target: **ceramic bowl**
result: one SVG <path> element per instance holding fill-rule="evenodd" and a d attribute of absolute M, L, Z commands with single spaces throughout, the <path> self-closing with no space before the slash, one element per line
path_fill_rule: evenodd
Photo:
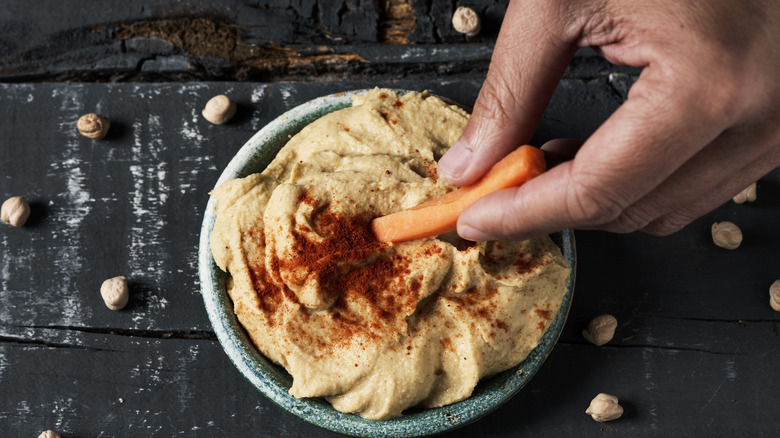
<path fill-rule="evenodd" d="M 553 347 L 563 327 L 571 302 L 575 276 L 575 246 L 573 232 L 568 230 L 550 236 L 561 248 L 564 256 L 572 268 L 562 305 L 554 320 L 538 345 L 521 364 L 480 382 L 469 399 L 444 407 L 431 409 L 412 409 L 401 418 L 384 421 L 371 421 L 354 414 L 346 414 L 335 410 L 325 400 L 318 398 L 298 399 L 287 394 L 293 379 L 283 368 L 269 361 L 255 349 L 238 323 L 225 288 L 226 274 L 215 265 L 209 249 L 209 236 L 214 224 L 216 213 L 216 202 L 213 198 L 208 201 L 202 226 L 199 247 L 199 275 L 206 311 L 218 339 L 228 356 L 242 374 L 267 397 L 283 408 L 304 420 L 329 430 L 353 436 L 380 437 L 407 437 L 437 434 L 469 424 L 500 406 L 520 390 L 538 370 Z M 230 162 L 218 180 L 216 186 L 227 180 L 260 172 L 266 167 L 289 138 L 311 122 L 328 113 L 350 106 L 352 97 L 370 90 L 358 90 L 338 93 L 312 100 L 288 111 L 260 130 L 244 145 Z"/>

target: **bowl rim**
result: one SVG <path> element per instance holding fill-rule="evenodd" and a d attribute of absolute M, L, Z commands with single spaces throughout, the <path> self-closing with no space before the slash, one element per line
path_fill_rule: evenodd
<path fill-rule="evenodd" d="M 556 343 L 569 312 L 576 276 L 576 251 L 573 231 L 568 229 L 552 235 L 571 268 L 562 304 L 553 321 L 536 346 L 520 364 L 493 376 L 481 379 L 471 396 L 461 401 L 443 407 L 417 410 L 398 418 L 380 421 L 362 419 L 359 415 L 339 412 L 321 398 L 298 399 L 288 394 L 289 386 L 280 381 L 271 370 L 282 367 L 272 363 L 258 352 L 239 324 L 224 286 L 227 275 L 216 266 L 210 251 L 210 236 L 216 217 L 216 200 L 210 196 L 206 208 L 201 228 L 198 252 L 198 269 L 202 296 L 208 317 L 218 340 L 226 354 L 242 375 L 270 400 L 287 411 L 308 422 L 331 431 L 354 436 L 408 437 L 444 433 L 469 424 L 498 408 L 518 392 L 540 368 Z M 226 167 L 215 184 L 215 188 L 227 180 L 248 175 L 263 169 L 247 169 L 248 164 L 258 160 L 258 152 L 263 152 L 273 158 L 285 142 L 284 136 L 293 135 L 313 120 L 333 111 L 350 106 L 354 96 L 367 94 L 371 89 L 360 89 L 331 94 L 308 101 L 285 112 L 258 131 L 242 146 Z M 391 89 L 402 94 L 409 90 Z M 273 147 L 272 140 L 282 143 Z"/>

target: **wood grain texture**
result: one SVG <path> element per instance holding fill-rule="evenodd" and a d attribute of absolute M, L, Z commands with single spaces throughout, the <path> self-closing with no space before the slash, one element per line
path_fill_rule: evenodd
<path fill-rule="evenodd" d="M 414 75 L 438 76 L 471 72 L 485 73 L 507 4 L 507 0 L 474 0 L 467 3 L 482 16 L 482 31 L 477 37 L 466 37 L 453 30 L 450 21 L 458 2 L 441 0 L 427 1 L 397 0 L 300 0 L 289 2 L 228 0 L 219 2 L 209 1 L 146 0 L 130 2 L 113 1 L 97 3 L 41 1 L 31 8 L 25 0 L 7 0 L 0 22 L 0 81 L 117 81 L 244 80 L 261 81 L 284 80 L 372 80 L 393 79 Z M 588 50 L 582 50 L 566 75 L 570 77 L 602 77 L 609 71 L 636 71 L 611 66 Z"/>
<path fill-rule="evenodd" d="M 336 436 L 299 420 L 268 401 L 237 372 L 217 343 L 203 309 L 196 272 L 196 244 L 208 193 L 231 157 L 257 130 L 290 107 L 332 92 L 374 86 L 372 81 L 251 83 L 80 84 L 52 83 L 0 85 L 0 197 L 28 195 L 34 214 L 24 228 L 0 227 L 0 430 L 7 436 L 33 436 L 50 427 L 69 437 L 122 436 Z M 771 413 L 780 389 L 776 371 L 780 358 L 780 316 L 768 306 L 768 286 L 779 276 L 780 234 L 775 218 L 780 217 L 780 171 L 775 171 L 758 182 L 758 200 L 748 205 L 728 203 L 670 238 L 577 231 L 579 270 L 572 309 L 560 341 L 531 383 L 497 412 L 446 437 L 599 436 L 612 431 L 625 436 L 776 436 L 780 419 Z M 534 143 L 556 136 L 586 137 L 622 102 L 633 77 L 612 74 L 590 80 L 564 79 L 557 88 Z M 483 77 L 466 74 L 432 80 L 415 78 L 381 81 L 377 85 L 430 91 L 471 106 Z M 613 313 L 620 322 L 615 340 L 603 347 L 590 346 L 579 334 L 590 318 L 601 313 Z M 598 391 L 618 395 L 627 412 L 620 421 L 595 424 L 583 411 Z M 114 275 L 127 275 L 132 297 L 126 309 L 115 313 L 104 307 L 99 294 L 100 282 Z M 236 117 L 226 125 L 210 125 L 199 113 L 211 95 L 226 93 L 240 105 Z M 740 250 L 728 252 L 711 244 L 709 226 L 715 220 L 732 220 L 741 226 L 746 238 Z M 112 117 L 112 127 L 107 140 L 97 141 L 79 137 L 74 126 L 79 116 L 92 110 Z"/>

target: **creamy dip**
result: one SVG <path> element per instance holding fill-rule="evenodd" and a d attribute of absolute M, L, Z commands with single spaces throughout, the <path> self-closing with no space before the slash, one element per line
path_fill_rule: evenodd
<path fill-rule="evenodd" d="M 296 397 L 325 397 L 336 409 L 379 420 L 397 417 L 410 406 L 438 407 L 467 398 L 481 378 L 503 371 L 521 362 L 536 345 L 560 308 L 570 270 L 558 247 L 548 237 L 518 242 L 466 242 L 453 235 L 387 245 L 374 240 L 367 223 L 374 217 L 414 206 L 454 189 L 437 180 L 436 161 L 459 136 L 469 117 L 464 110 L 421 92 L 398 95 L 388 90 L 377 89 L 354 99 L 352 107 L 325 115 L 291 138 L 264 172 L 225 182 L 211 193 L 218 201 L 217 221 L 211 235 L 211 250 L 218 266 L 232 275 L 227 286 L 237 317 L 254 344 L 265 356 L 287 369 L 294 379 L 289 393 Z"/>

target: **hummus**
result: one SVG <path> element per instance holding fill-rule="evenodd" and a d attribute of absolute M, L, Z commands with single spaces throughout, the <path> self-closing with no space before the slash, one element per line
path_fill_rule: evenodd
<path fill-rule="evenodd" d="M 354 98 L 353 106 L 321 117 L 290 139 L 263 173 L 225 182 L 211 193 L 218 201 L 217 219 L 211 235 L 211 250 L 218 266 L 232 275 L 227 285 L 236 315 L 257 348 L 271 360 L 285 367 L 294 380 L 289 393 L 296 397 L 324 397 L 338 410 L 378 420 L 396 417 L 411 406 L 436 407 L 467 399 L 480 379 L 519 364 L 536 345 L 560 308 L 570 270 L 558 247 L 548 237 L 518 242 L 465 242 L 454 234 L 396 244 L 379 243 L 371 234 L 367 224 L 374 217 L 414 206 L 454 189 L 437 180 L 436 161 L 459 136 L 469 117 L 465 111 L 424 93 L 397 94 L 377 88 L 366 95 Z"/>

